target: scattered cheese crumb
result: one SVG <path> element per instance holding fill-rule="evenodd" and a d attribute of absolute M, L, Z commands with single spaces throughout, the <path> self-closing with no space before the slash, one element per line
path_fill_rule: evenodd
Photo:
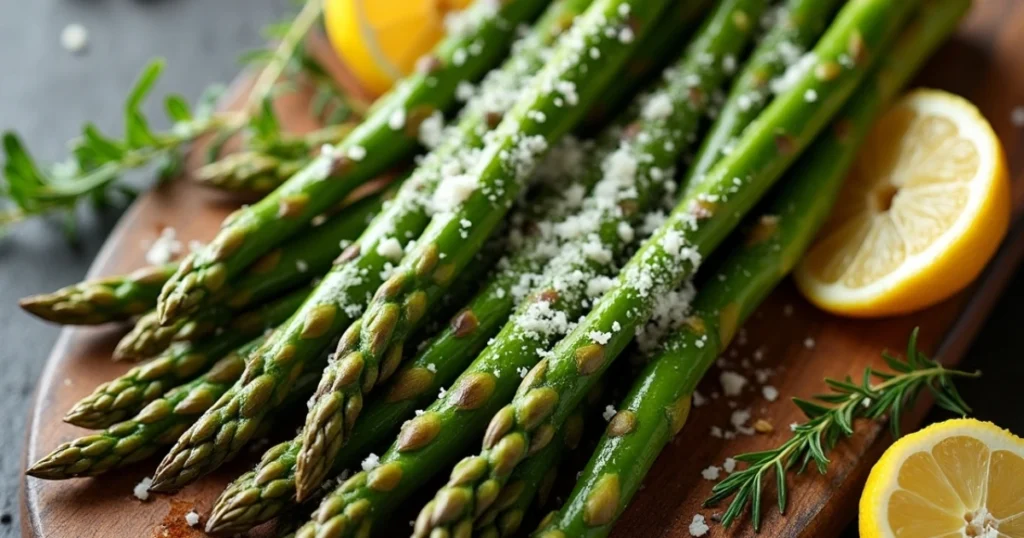
<path fill-rule="evenodd" d="M 706 535 L 710 529 L 705 520 L 704 516 L 699 514 L 695 514 L 688 528 L 690 535 L 694 537 L 700 537 Z"/>
<path fill-rule="evenodd" d="M 184 517 L 187 524 L 191 527 L 196 527 L 200 520 L 200 515 L 193 510 L 184 515 Z"/>
<path fill-rule="evenodd" d="M 82 25 L 78 23 L 73 23 L 65 26 L 60 35 L 60 42 L 62 47 L 69 52 L 78 53 L 84 51 L 88 44 L 89 35 L 87 29 Z"/>
<path fill-rule="evenodd" d="M 615 416 L 617 412 L 614 406 L 608 404 L 603 411 L 602 416 L 605 421 L 609 421 Z"/>
<path fill-rule="evenodd" d="M 379 456 L 374 453 L 370 453 L 361 463 L 361 467 L 363 470 L 368 472 L 376 468 L 380 465 L 380 461 Z"/>
<path fill-rule="evenodd" d="M 669 118 L 673 112 L 673 106 L 671 98 L 666 93 L 659 93 L 650 98 L 644 107 L 641 115 L 648 120 L 663 120 Z"/>
<path fill-rule="evenodd" d="M 1014 108 L 1011 113 L 1011 121 L 1015 127 L 1024 127 L 1024 105 L 1021 105 Z"/>
<path fill-rule="evenodd" d="M 771 402 L 776 401 L 779 395 L 778 390 L 774 387 L 769 385 L 762 387 L 762 394 L 765 399 Z"/>
<path fill-rule="evenodd" d="M 403 129 L 405 124 L 406 118 L 406 111 L 402 108 L 397 108 L 389 117 L 388 124 L 390 128 L 397 131 Z"/>
<path fill-rule="evenodd" d="M 694 407 L 700 407 L 704 405 L 707 401 L 705 397 L 701 393 L 694 391 L 692 398 L 692 403 Z"/>
<path fill-rule="evenodd" d="M 361 161 L 366 156 L 367 150 L 362 146 L 357 145 L 350 147 L 347 153 L 347 156 L 354 161 Z"/>
<path fill-rule="evenodd" d="M 393 260 L 401 259 L 404 250 L 398 240 L 393 237 L 388 237 L 380 242 L 377 247 L 377 253 L 380 255 Z"/>
<path fill-rule="evenodd" d="M 153 482 L 152 477 L 145 477 L 134 487 L 133 492 L 134 496 L 142 501 L 147 501 L 150 497 L 149 493 L 149 489 Z"/>
<path fill-rule="evenodd" d="M 712 481 L 717 480 L 720 475 L 721 468 L 713 465 L 701 471 L 702 477 L 707 480 Z"/>
<path fill-rule="evenodd" d="M 748 382 L 745 377 L 737 373 L 730 371 L 721 372 L 720 379 L 721 385 L 726 396 L 736 396 L 740 394 L 745 386 Z"/>
<path fill-rule="evenodd" d="M 162 229 L 159 237 L 150 245 L 145 255 L 146 262 L 152 265 L 163 265 L 172 261 L 182 250 L 182 243 L 177 239 L 176 230 L 172 227 L 166 227 Z"/>

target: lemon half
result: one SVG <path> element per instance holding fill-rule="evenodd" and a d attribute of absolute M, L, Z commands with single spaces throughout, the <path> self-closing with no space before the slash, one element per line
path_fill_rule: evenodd
<path fill-rule="evenodd" d="M 844 316 L 869 317 L 900 314 L 924 308 L 948 298 L 975 279 L 995 252 L 1007 231 L 1011 205 L 1010 187 L 1004 150 L 990 125 L 972 104 L 958 96 L 935 90 L 917 90 L 902 98 L 877 122 L 859 154 L 828 223 L 794 274 L 799 288 L 808 299 L 821 308 Z"/>
<path fill-rule="evenodd" d="M 887 450 L 871 472 L 860 501 L 860 535 L 865 538 L 959 538 L 968 537 L 991 538 L 1024 538 L 1024 440 L 990 423 L 969 419 L 958 419 L 935 424 L 899 440 Z"/>

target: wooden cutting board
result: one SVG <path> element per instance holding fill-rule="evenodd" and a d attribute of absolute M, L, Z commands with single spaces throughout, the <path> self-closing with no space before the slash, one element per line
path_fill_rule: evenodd
<path fill-rule="evenodd" d="M 794 396 L 806 397 L 824 390 L 822 378 L 859 374 L 868 365 L 884 367 L 879 356 L 882 349 L 902 350 L 913 327 L 921 326 L 921 347 L 947 364 L 957 364 L 1024 256 L 1024 220 L 1017 219 L 1008 239 L 985 273 L 972 288 L 931 309 L 908 316 L 874 321 L 855 321 L 826 315 L 804 302 L 787 282 L 780 287 L 745 327 L 744 333 L 723 357 L 729 368 L 748 376 L 751 385 L 737 398 L 712 397 L 718 390 L 718 368 L 713 369 L 699 389 L 709 402 L 694 411 L 684 431 L 665 450 L 617 527 L 615 537 L 685 538 L 694 513 L 710 520 L 725 508 L 700 509 L 713 484 L 701 477 L 701 470 L 742 452 L 766 449 L 785 440 L 789 424 L 800 419 L 799 411 L 787 401 Z M 179 537 L 204 535 L 186 526 L 183 515 L 193 509 L 205 516 L 224 484 L 251 466 L 261 451 L 257 450 L 171 497 L 155 495 L 145 504 L 132 497 L 133 486 L 153 471 L 156 461 L 145 462 L 100 478 L 53 482 L 27 478 L 23 483 L 22 508 L 25 535 L 35 537 Z M 1024 3 L 1019 0 L 979 0 L 953 40 L 934 57 L 916 84 L 957 92 L 975 102 L 993 124 L 1006 147 L 1014 180 L 1014 204 L 1017 216 L 1024 207 L 1024 128 L 1011 123 L 1011 109 L 1024 104 Z M 860 489 L 873 462 L 891 441 L 883 425 L 861 423 L 854 439 L 837 447 L 827 476 L 811 472 L 791 480 L 789 509 L 784 517 L 768 508 L 761 537 L 836 537 L 853 518 Z M 41 377 L 30 421 L 24 464 L 37 460 L 59 444 L 87 432 L 61 422 L 62 413 L 94 387 L 129 368 L 108 360 L 120 329 L 64 329 Z M 165 226 L 173 226 L 182 240 L 210 240 L 224 217 L 239 201 L 180 180 L 138 199 L 111 235 L 90 271 L 90 277 L 127 272 L 144 264 L 145 244 L 155 239 Z M 750 409 L 752 422 L 762 418 L 774 426 L 774 433 L 722 439 L 711 434 L 713 426 L 729 431 L 730 415 L 735 409 Z M 306 114 L 306 95 L 284 95 L 277 105 L 289 128 L 304 132 L 315 125 Z M 753 536 L 744 519 L 727 532 L 713 523 L 710 536 Z M 905 419 L 904 429 L 918 425 L 930 402 L 922 401 Z M 777 388 L 780 397 L 771 403 L 762 396 L 763 384 Z M 248 76 L 236 84 L 235 103 L 244 98 Z M 774 506 L 773 490 L 765 496 L 764 506 Z M 265 527 L 251 536 L 267 536 L 270 529 Z M 757 383 L 759 369 L 765 383 Z"/>

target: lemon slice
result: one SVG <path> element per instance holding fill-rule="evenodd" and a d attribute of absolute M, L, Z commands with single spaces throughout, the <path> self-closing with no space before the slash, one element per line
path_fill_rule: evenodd
<path fill-rule="evenodd" d="M 935 90 L 917 90 L 902 98 L 877 122 L 859 154 L 830 219 L 795 273 L 797 285 L 809 300 L 823 309 L 842 315 L 868 317 L 901 314 L 935 304 L 965 287 L 979 274 L 1006 234 L 1010 215 L 1010 188 L 1004 151 L 990 125 L 973 105 L 958 96 Z"/>
<path fill-rule="evenodd" d="M 888 449 L 871 471 L 860 501 L 860 534 L 862 538 L 959 538 L 968 537 L 991 538 L 1024 538 L 1024 440 L 990 423 L 969 419 L 958 419 L 935 424 L 899 440 Z"/>
<path fill-rule="evenodd" d="M 398 80 L 412 72 L 417 60 L 432 49 L 445 33 L 445 19 L 452 11 L 463 9 L 472 0 L 324 0 L 324 18 L 328 36 L 335 50 L 367 91 L 378 95 L 385 92 Z"/>

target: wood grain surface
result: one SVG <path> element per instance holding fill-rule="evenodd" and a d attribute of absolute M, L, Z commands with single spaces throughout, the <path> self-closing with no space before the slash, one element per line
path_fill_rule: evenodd
<path fill-rule="evenodd" d="M 913 326 L 921 327 L 921 348 L 951 365 L 959 361 L 1024 255 L 1024 223 L 1018 218 L 1006 242 L 985 273 L 972 288 L 933 308 L 905 317 L 859 322 L 826 315 L 804 302 L 788 282 L 782 285 L 744 327 L 744 335 L 722 356 L 726 366 L 747 376 L 752 382 L 738 398 L 710 397 L 719 390 L 719 368 L 713 368 L 699 390 L 709 401 L 694 411 L 687 426 L 664 451 L 616 529 L 615 537 L 684 538 L 694 514 L 702 514 L 711 522 L 725 507 L 700 508 L 714 483 L 703 479 L 700 471 L 738 453 L 769 448 L 785 440 L 789 424 L 802 418 L 789 397 L 806 397 L 824 390 L 822 378 L 858 374 L 868 365 L 884 367 L 879 355 L 882 349 L 901 350 Z M 154 495 L 145 504 L 132 496 L 132 487 L 152 471 L 156 461 L 144 462 L 100 478 L 53 482 L 27 478 L 23 483 L 23 524 L 26 537 L 179 537 L 204 535 L 185 524 L 183 515 L 193 508 L 204 516 L 225 484 L 252 465 L 265 446 L 250 453 L 173 496 Z M 1010 110 L 1024 103 L 1024 3 L 1019 0 L 978 0 L 957 34 L 932 60 L 916 84 L 945 89 L 972 99 L 992 123 L 1006 147 L 1014 183 L 1014 206 L 1018 216 L 1024 206 L 1024 130 L 1011 124 Z M 811 472 L 791 479 L 789 509 L 783 517 L 768 509 L 761 537 L 836 537 L 853 518 L 859 493 L 870 467 L 891 440 L 884 425 L 860 423 L 855 438 L 838 446 L 827 476 Z M 59 444 L 86 433 L 61 421 L 62 414 L 95 386 L 123 372 L 129 366 L 109 361 L 110 351 L 122 331 L 114 329 L 65 329 L 50 357 L 38 387 L 24 457 L 26 464 L 43 456 Z M 164 226 L 173 226 L 182 240 L 211 240 L 221 220 L 238 201 L 180 180 L 141 198 L 122 220 L 93 265 L 90 276 L 121 273 L 144 265 L 145 243 L 155 240 Z M 737 409 L 750 409 L 752 423 L 762 418 L 774 427 L 774 433 L 722 438 L 711 435 L 713 426 L 730 431 L 730 414 Z M 305 131 L 315 126 L 306 115 L 304 94 L 282 96 L 277 105 L 289 128 Z M 744 519 L 727 531 L 712 522 L 710 536 L 753 536 Z M 904 429 L 915 427 L 931 402 L 923 401 L 904 418 Z M 778 389 L 780 397 L 771 403 L 762 396 L 756 370 L 767 376 L 764 384 Z M 247 88 L 244 76 L 235 97 L 242 98 Z M 774 505 L 774 490 L 765 495 L 765 507 Z M 265 536 L 272 530 L 266 526 L 250 535 Z"/>

